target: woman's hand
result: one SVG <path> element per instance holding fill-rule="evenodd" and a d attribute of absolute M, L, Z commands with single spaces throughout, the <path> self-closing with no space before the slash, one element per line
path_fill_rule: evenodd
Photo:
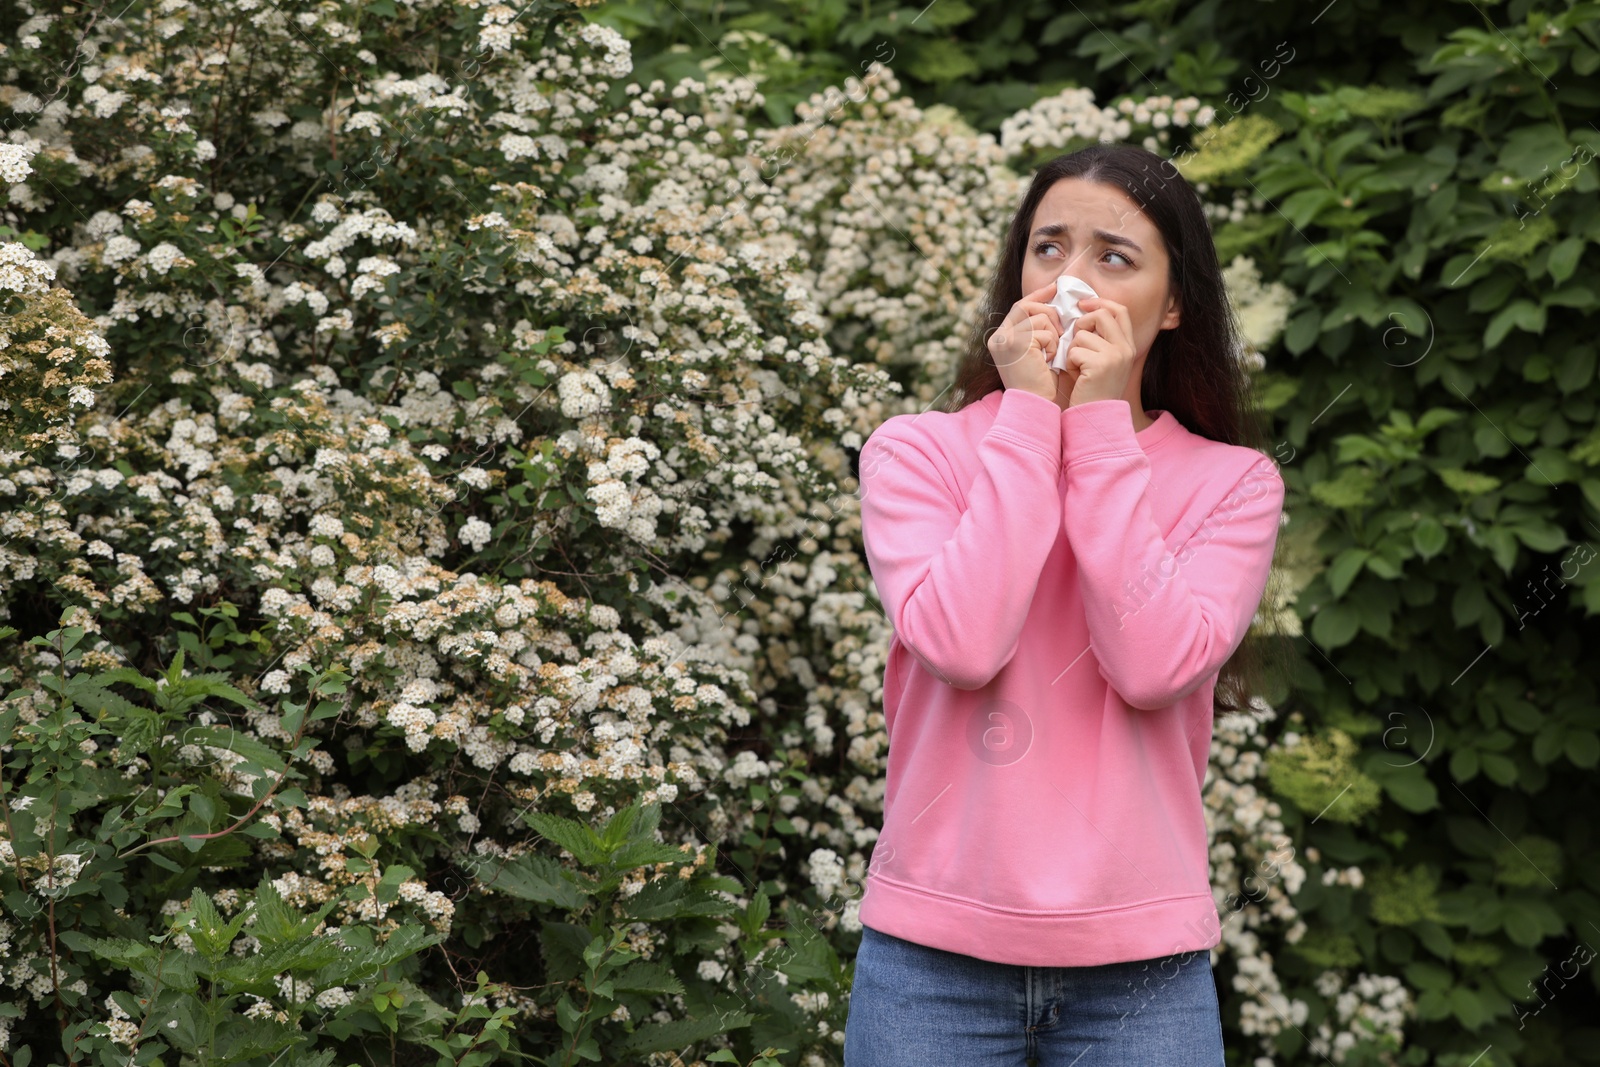
<path fill-rule="evenodd" d="M 1025 295 L 1012 306 L 1002 322 L 988 338 L 987 345 L 1005 387 L 1024 389 L 1053 400 L 1064 410 L 1069 393 L 1064 383 L 1065 372 L 1058 374 L 1048 366 L 1056 353 L 1056 347 L 1063 331 L 1059 311 L 1046 302 L 1056 291 L 1056 283 L 1052 280 L 1049 284 Z"/>
<path fill-rule="evenodd" d="M 1068 407 L 1103 399 L 1123 399 L 1133 373 L 1136 357 L 1130 313 L 1124 305 L 1101 297 L 1082 297 L 1078 307 L 1084 312 L 1077 321 L 1074 335 L 1067 353 L 1067 367 L 1061 374 L 1068 399 L 1064 406 Z"/>

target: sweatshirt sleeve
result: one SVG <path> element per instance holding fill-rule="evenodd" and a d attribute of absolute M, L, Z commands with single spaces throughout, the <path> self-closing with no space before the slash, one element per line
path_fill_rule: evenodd
<path fill-rule="evenodd" d="M 1150 509 L 1150 463 L 1135 436 L 1128 402 L 1118 399 L 1078 404 L 1062 413 L 1063 457 L 1068 481 L 1062 522 L 1077 562 L 1091 644 L 1102 674 L 1129 705 L 1144 710 L 1166 707 L 1186 697 L 1219 670 L 1243 640 L 1260 604 L 1278 534 L 1285 489 L 1276 465 L 1264 455 L 1243 474 L 1175 553 L 1170 551 Z"/>
<path fill-rule="evenodd" d="M 870 436 L 859 459 L 863 548 L 873 579 L 897 638 L 934 675 L 957 689 L 977 689 L 988 683 L 1013 657 L 1045 562 L 1060 534 L 1061 409 L 1051 400 L 1025 390 L 1006 389 L 993 422 L 977 445 L 978 472 L 967 489 L 963 508 L 928 453 L 937 446 L 927 436 L 887 421 Z"/>

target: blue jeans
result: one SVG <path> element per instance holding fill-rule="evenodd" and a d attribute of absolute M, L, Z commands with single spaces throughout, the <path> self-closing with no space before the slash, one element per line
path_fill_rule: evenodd
<path fill-rule="evenodd" d="M 1224 1061 L 1219 1002 L 1208 949 L 1148 960 L 1079 967 L 1035 967 L 997 963 L 918 944 L 864 926 L 849 1000 L 843 1067 L 1130 1067 L 1222 1067 Z"/>

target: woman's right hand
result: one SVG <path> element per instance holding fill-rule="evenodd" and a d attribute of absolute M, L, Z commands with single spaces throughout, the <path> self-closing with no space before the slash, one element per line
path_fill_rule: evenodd
<path fill-rule="evenodd" d="M 1057 401 L 1058 376 L 1049 365 L 1056 355 L 1057 345 L 1063 332 L 1059 310 L 1046 302 L 1058 287 L 1053 279 L 1049 284 L 1025 295 L 1013 305 L 1002 322 L 988 338 L 987 345 L 1005 387 L 1025 389 L 1052 401 Z"/>

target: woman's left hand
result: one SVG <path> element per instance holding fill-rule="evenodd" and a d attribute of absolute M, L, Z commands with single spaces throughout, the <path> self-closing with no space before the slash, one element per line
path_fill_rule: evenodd
<path fill-rule="evenodd" d="M 1077 321 L 1063 376 L 1070 378 L 1068 407 L 1103 399 L 1122 399 L 1127 390 L 1136 358 L 1130 314 L 1124 305 L 1101 297 L 1082 297 L 1078 304 L 1084 313 Z"/>

